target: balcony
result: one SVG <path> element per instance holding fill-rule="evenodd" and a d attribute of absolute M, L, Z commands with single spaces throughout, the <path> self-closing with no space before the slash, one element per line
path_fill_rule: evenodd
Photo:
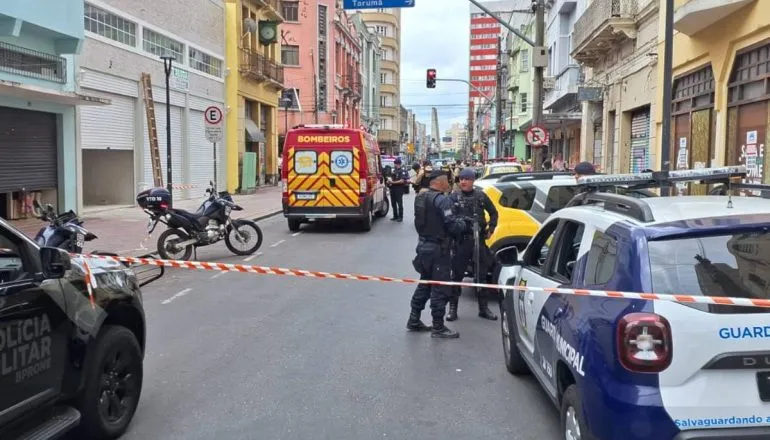
<path fill-rule="evenodd" d="M 384 129 L 380 128 L 378 132 L 378 142 L 400 142 L 400 133 L 396 130 L 388 129 Z"/>
<path fill-rule="evenodd" d="M 399 115 L 399 108 L 396 106 L 385 106 L 381 105 L 379 108 L 381 117 L 382 116 L 390 116 L 394 118 L 398 117 Z"/>
<path fill-rule="evenodd" d="M 572 37 L 572 50 L 571 55 L 574 59 L 591 67 L 608 52 L 617 49 L 618 45 L 627 40 L 636 38 L 637 28 L 636 23 L 639 10 L 638 0 L 594 0 L 586 9 L 580 18 L 576 21 Z"/>
<path fill-rule="evenodd" d="M 380 62 L 380 68 L 381 70 L 390 71 L 395 73 L 399 72 L 399 68 L 398 63 L 397 61 L 385 59 L 381 59 Z"/>
<path fill-rule="evenodd" d="M 268 59 L 261 54 L 256 52 L 252 52 L 245 49 L 241 49 L 241 54 L 240 71 L 242 75 L 259 81 L 263 81 L 277 89 L 282 89 L 284 84 L 284 67 Z"/>
<path fill-rule="evenodd" d="M 244 0 L 244 3 L 250 3 L 255 6 L 264 11 L 267 18 L 281 22 L 283 22 L 284 18 L 281 14 L 280 0 Z"/>
<path fill-rule="evenodd" d="M 752 3 L 757 0 L 690 0 L 683 4 L 675 10 L 674 19 L 674 29 L 686 35 L 691 36 L 703 30 L 740 9 Z"/>
<path fill-rule="evenodd" d="M 513 91 L 518 89 L 520 85 L 520 78 L 518 75 L 510 78 L 508 89 L 508 91 Z"/>
<path fill-rule="evenodd" d="M 55 82 L 63 84 L 67 82 L 67 66 L 66 59 L 58 56 L 32 50 L 6 43 L 0 42 L 0 72 L 5 72 L 25 77 Z"/>
<path fill-rule="evenodd" d="M 394 95 L 398 94 L 398 89 L 396 85 L 388 83 L 381 83 L 380 86 L 380 93 L 383 94 L 390 94 Z"/>
<path fill-rule="evenodd" d="M 552 77 L 553 85 L 551 89 L 546 91 L 545 95 L 544 108 L 547 109 L 556 106 L 572 95 L 577 94 L 578 82 L 580 74 L 580 67 L 574 64 L 568 66 L 561 71 L 559 75 Z"/>

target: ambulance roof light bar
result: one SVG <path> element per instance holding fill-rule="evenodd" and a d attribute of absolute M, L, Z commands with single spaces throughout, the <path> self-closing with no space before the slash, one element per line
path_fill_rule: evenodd
<path fill-rule="evenodd" d="M 302 124 L 295 127 L 296 128 L 304 128 L 325 129 L 343 129 L 345 125 L 341 124 Z"/>
<path fill-rule="evenodd" d="M 735 178 L 743 178 L 747 176 L 746 166 L 729 166 L 723 167 L 686 170 L 666 171 L 626 174 L 604 175 L 585 176 L 578 179 L 577 184 L 584 187 L 595 188 L 620 186 L 635 187 L 652 187 L 669 186 L 674 183 L 679 182 L 698 181 L 706 183 L 726 183 Z"/>

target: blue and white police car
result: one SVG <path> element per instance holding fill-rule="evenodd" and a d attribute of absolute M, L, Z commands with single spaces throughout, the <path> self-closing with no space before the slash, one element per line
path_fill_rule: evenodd
<path fill-rule="evenodd" d="M 507 370 L 516 375 L 533 373 L 560 410 L 564 439 L 641 440 L 770 439 L 770 309 L 584 296 L 505 289 L 501 305 L 503 346 Z M 602 192 L 601 188 L 616 184 L 642 187 L 673 186 L 688 181 L 700 188 L 717 183 L 745 188 L 757 185 L 732 185 L 736 177 L 746 177 L 745 166 L 695 170 L 583 177 L 578 182 L 584 189 L 567 207 L 549 216 L 521 256 L 513 246 L 497 252 L 502 265 L 500 284 L 536 287 L 565 287 L 581 289 L 758 298 L 770 298 L 770 200 L 761 197 L 699 196 L 637 198 Z"/>

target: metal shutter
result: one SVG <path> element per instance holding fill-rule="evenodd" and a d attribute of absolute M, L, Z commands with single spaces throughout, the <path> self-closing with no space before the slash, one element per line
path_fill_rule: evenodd
<path fill-rule="evenodd" d="M 183 184 L 188 183 L 180 181 L 184 178 L 182 172 L 182 165 L 183 161 L 182 150 L 182 109 L 172 105 L 171 110 L 172 146 L 173 184 Z M 168 183 L 166 180 L 167 175 L 166 171 L 167 167 L 166 132 L 166 109 L 164 104 L 155 102 L 155 113 L 159 148 L 164 186 Z M 143 156 L 144 168 L 144 179 L 139 186 L 149 187 L 153 186 L 152 167 L 150 159 L 150 147 L 146 124 L 143 131 L 144 141 L 144 152 Z"/>
<path fill-rule="evenodd" d="M 98 93 L 99 96 L 112 100 L 112 104 L 105 106 L 80 106 L 81 149 L 108 149 L 133 150 L 135 141 L 134 127 L 135 115 L 135 98 L 106 93 Z"/>
<path fill-rule="evenodd" d="M 645 169 L 649 168 L 649 146 L 650 116 L 649 109 L 644 109 L 632 113 L 631 130 L 631 138 L 630 165 L 629 169 L 631 173 L 635 173 L 640 172 Z"/>
<path fill-rule="evenodd" d="M 9 192 L 18 191 L 23 188 L 27 191 L 58 188 L 57 166 L 58 162 L 57 145 L 57 119 L 56 114 L 0 107 L 0 192 Z"/>
<path fill-rule="evenodd" d="M 213 145 L 205 138 L 204 113 L 200 111 L 191 110 L 190 112 L 188 137 L 189 141 L 190 173 L 190 184 L 199 185 L 190 193 L 195 194 L 202 192 L 209 182 L 214 180 L 213 165 Z M 220 143 L 217 147 L 217 154 L 221 154 L 221 150 L 224 146 Z M 221 162 L 216 165 L 221 167 Z"/>

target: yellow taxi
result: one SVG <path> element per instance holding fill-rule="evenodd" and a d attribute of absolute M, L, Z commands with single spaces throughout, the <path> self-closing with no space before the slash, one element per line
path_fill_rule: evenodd
<path fill-rule="evenodd" d="M 523 172 L 523 166 L 516 162 L 508 162 L 504 163 L 497 163 L 489 164 L 484 167 L 479 180 L 494 180 L 506 175 Z"/>

